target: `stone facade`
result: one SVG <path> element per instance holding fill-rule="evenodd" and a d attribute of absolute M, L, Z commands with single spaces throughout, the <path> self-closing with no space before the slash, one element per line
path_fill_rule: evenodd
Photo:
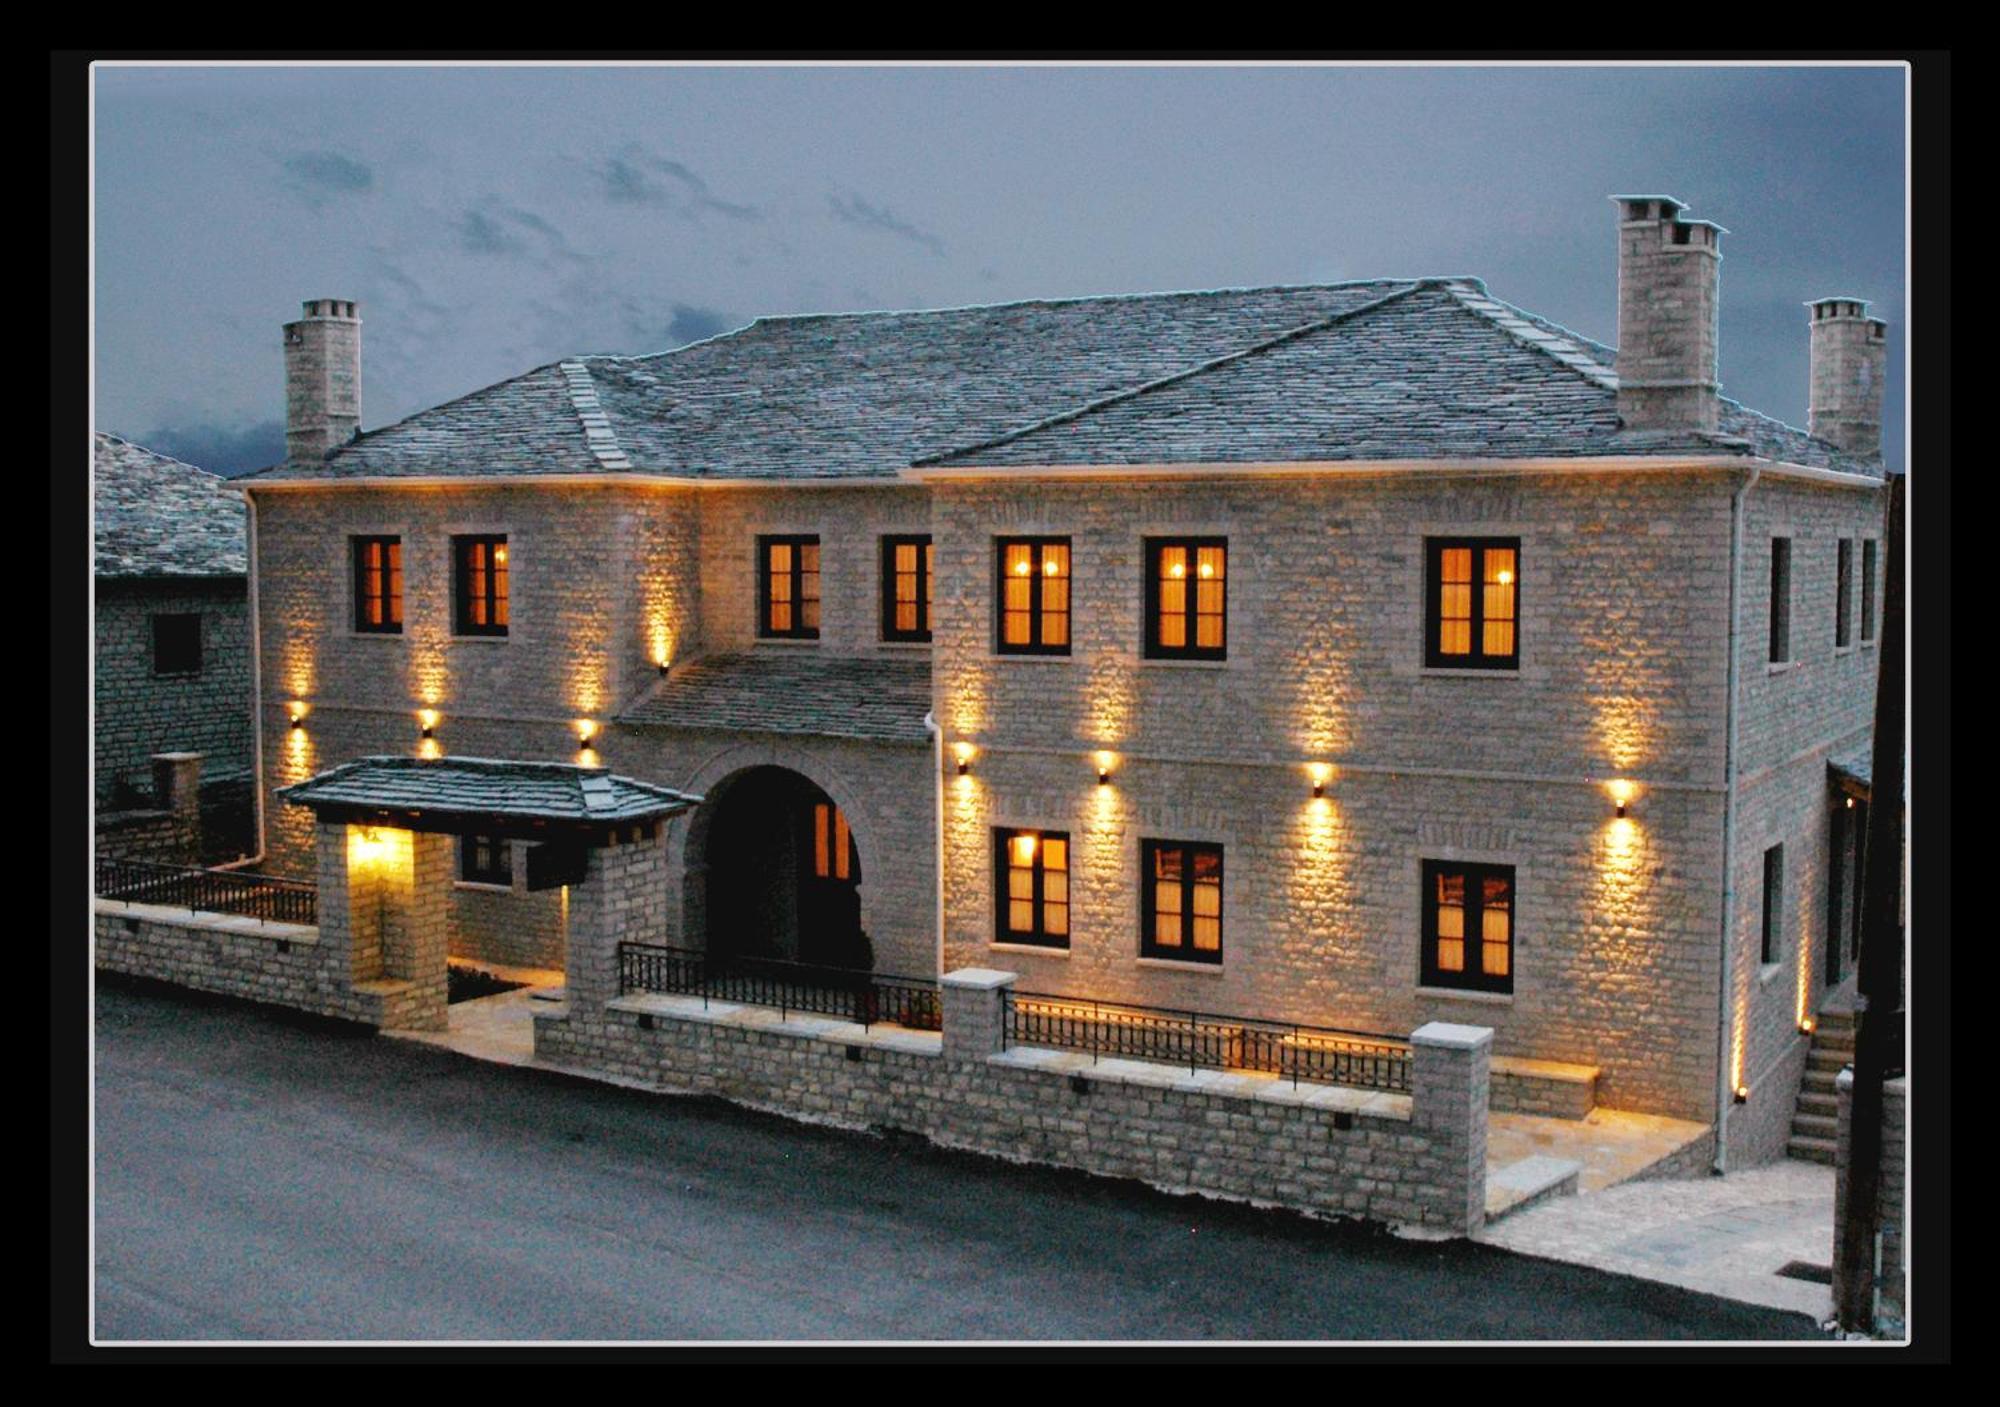
<path fill-rule="evenodd" d="M 151 757 L 167 751 L 201 752 L 204 775 L 210 781 L 253 773 L 251 626 L 243 578 L 210 579 L 99 579 L 96 585 L 94 690 L 95 794 L 99 808 L 131 809 L 136 800 L 151 797 Z M 192 614 L 200 619 L 202 658 L 198 673 L 162 675 L 154 673 L 153 617 Z"/>
<path fill-rule="evenodd" d="M 1899 1077 L 1885 1082 L 1883 1089 L 1882 1169 L 1879 1193 L 1880 1233 L 1876 1279 L 1878 1332 L 1896 1333 L 1907 1318 L 1907 1183 L 1908 1079 Z M 1852 1136 L 1852 1072 L 1844 1070 L 1837 1081 L 1838 1111 L 1833 1265 L 1839 1270 L 1838 1239 L 1845 1216 L 1850 1141 Z M 1835 1304 L 1842 1299 L 1842 1288 L 1837 1279 L 1833 1291 Z"/>

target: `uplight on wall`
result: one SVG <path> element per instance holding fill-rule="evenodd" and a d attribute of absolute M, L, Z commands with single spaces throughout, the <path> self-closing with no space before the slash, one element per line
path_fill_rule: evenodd
<path fill-rule="evenodd" d="M 1746 1104 L 1750 1093 L 1748 1086 L 1739 1084 L 1734 1091 L 1734 1103 L 1739 1105 Z"/>
<path fill-rule="evenodd" d="M 1099 751 L 1094 756 L 1096 771 L 1097 781 L 1100 786 L 1109 784 L 1111 772 L 1116 761 L 1116 755 L 1107 751 Z"/>
<path fill-rule="evenodd" d="M 580 757 L 586 757 L 592 752 L 594 739 L 598 732 L 598 726 L 592 719 L 579 719 L 576 724 L 579 735 L 578 750 Z"/>
<path fill-rule="evenodd" d="M 292 701 L 288 707 L 290 728 L 294 730 L 302 729 L 307 711 L 307 705 L 301 701 Z"/>
<path fill-rule="evenodd" d="M 437 711 L 430 708 L 425 708 L 418 711 L 417 717 L 420 724 L 420 739 L 433 739 L 439 719 Z"/>
<path fill-rule="evenodd" d="M 965 776 L 969 774 L 970 766 L 975 750 L 972 744 L 961 742 L 954 745 L 956 775 Z"/>
<path fill-rule="evenodd" d="M 1314 799 L 1324 799 L 1326 787 L 1331 775 L 1331 766 L 1323 763 L 1314 763 L 1309 766 L 1308 770 L 1312 783 L 1312 795 Z"/>
<path fill-rule="evenodd" d="M 1614 804 L 1616 818 L 1621 819 L 1627 818 L 1629 808 L 1637 793 L 1635 785 L 1628 780 L 1619 779 L 1606 783 L 1606 789 Z"/>

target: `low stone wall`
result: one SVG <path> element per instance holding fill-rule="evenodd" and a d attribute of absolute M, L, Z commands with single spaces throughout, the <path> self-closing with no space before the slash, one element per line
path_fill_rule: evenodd
<path fill-rule="evenodd" d="M 1886 1081 L 1883 1087 L 1882 1169 L 1879 1193 L 1880 1237 L 1876 1286 L 1879 1307 L 1877 1329 L 1900 1330 L 1906 1317 L 1906 1193 L 1907 1077 Z M 1835 1304 L 1841 1301 L 1837 1239 L 1845 1217 L 1851 1137 L 1852 1069 L 1842 1071 L 1836 1082 L 1838 1105 L 1835 1207 Z"/>
<path fill-rule="evenodd" d="M 1496 1056 L 1491 1059 L 1491 1108 L 1495 1111 L 1582 1120 L 1595 1106 L 1595 1094 L 1599 1071 L 1594 1067 L 1548 1061 Z"/>
<path fill-rule="evenodd" d="M 98 812 L 95 821 L 95 853 L 100 857 L 142 861 L 159 864 L 188 865 L 198 861 L 199 835 L 179 813 L 161 808 Z"/>
<path fill-rule="evenodd" d="M 1002 1049 L 1003 1002 L 1013 975 L 968 969 L 945 977 L 943 1035 L 845 1023 L 687 997 L 633 995 L 596 1003 L 573 996 L 566 1013 L 536 1013 L 537 1055 L 658 1090 L 715 1096 L 794 1117 L 851 1127 L 901 1130 L 949 1147 L 1139 1180 L 1167 1190 L 1470 1233 L 1484 1218 L 1489 1030 L 1433 1023 L 1413 1035 L 1413 1090 L 1406 1095 L 1282 1082 L 1269 1076 L 1177 1068 L 1034 1048 Z"/>

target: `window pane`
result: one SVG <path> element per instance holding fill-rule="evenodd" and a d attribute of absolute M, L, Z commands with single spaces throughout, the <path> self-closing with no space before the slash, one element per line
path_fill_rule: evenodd
<path fill-rule="evenodd" d="M 1464 924 L 1464 875 L 1439 873 L 1436 878 L 1435 930 L 1437 937 L 1437 969 L 1442 972 L 1463 972 L 1465 963 Z"/>
<path fill-rule="evenodd" d="M 1495 547 L 1484 550 L 1484 562 L 1481 606 L 1483 622 L 1482 653 L 1489 656 L 1504 656 L 1513 654 L 1516 592 L 1516 554 L 1513 549 Z"/>
<path fill-rule="evenodd" d="M 1043 861 L 1044 868 L 1050 871 L 1067 871 L 1067 839 L 1060 837 L 1046 837 L 1042 843 Z"/>
<path fill-rule="evenodd" d="M 1067 915 L 1069 907 L 1065 904 L 1050 903 L 1045 903 L 1044 912 L 1043 933 L 1054 936 L 1068 935 Z"/>
<path fill-rule="evenodd" d="M 401 608 L 403 586 L 400 541 L 392 541 L 387 545 L 388 563 L 388 587 L 385 611 L 386 623 L 399 625 L 402 619 Z"/>
<path fill-rule="evenodd" d="M 851 836 L 844 814 L 834 808 L 834 869 L 836 879 L 849 879 L 851 872 L 850 860 Z"/>
<path fill-rule="evenodd" d="M 1164 947 L 1179 947 L 1181 942 L 1181 886 L 1178 882 L 1160 881 L 1155 884 L 1154 905 L 1155 909 L 1154 940 L 1156 945 Z"/>
<path fill-rule="evenodd" d="M 1511 883 L 1503 876 L 1489 875 L 1482 878 L 1482 898 L 1481 934 L 1482 940 L 1482 971 L 1489 976 L 1508 976 L 1510 969 L 1511 922 Z"/>
<path fill-rule="evenodd" d="M 933 544 L 927 541 L 923 546 L 923 564 L 924 586 L 922 594 L 923 607 L 921 629 L 927 633 L 931 630 L 934 573 L 933 568 Z"/>
<path fill-rule="evenodd" d="M 814 874 L 819 877 L 826 877 L 829 873 L 829 818 L 827 805 L 822 803 L 814 806 Z"/>
<path fill-rule="evenodd" d="M 1222 546 L 1204 546 L 1198 549 L 1197 558 L 1197 573 L 1200 580 L 1209 582 L 1220 583 L 1225 576 L 1226 558 L 1226 548 Z"/>

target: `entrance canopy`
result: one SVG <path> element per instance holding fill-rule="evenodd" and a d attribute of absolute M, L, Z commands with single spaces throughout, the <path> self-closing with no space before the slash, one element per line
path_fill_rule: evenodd
<path fill-rule="evenodd" d="M 368 756 L 339 766 L 275 793 L 282 799 L 311 808 L 321 822 L 388 826 L 418 832 L 491 835 L 536 840 L 564 839 L 599 844 L 630 838 L 633 831 L 649 833 L 655 823 L 698 806 L 703 798 L 611 773 L 604 767 L 463 757 L 428 759 L 399 756 Z"/>
<path fill-rule="evenodd" d="M 1834 787 L 1843 794 L 1864 803 L 1872 802 L 1872 745 L 1863 745 L 1846 753 L 1829 759 L 1829 773 Z"/>

